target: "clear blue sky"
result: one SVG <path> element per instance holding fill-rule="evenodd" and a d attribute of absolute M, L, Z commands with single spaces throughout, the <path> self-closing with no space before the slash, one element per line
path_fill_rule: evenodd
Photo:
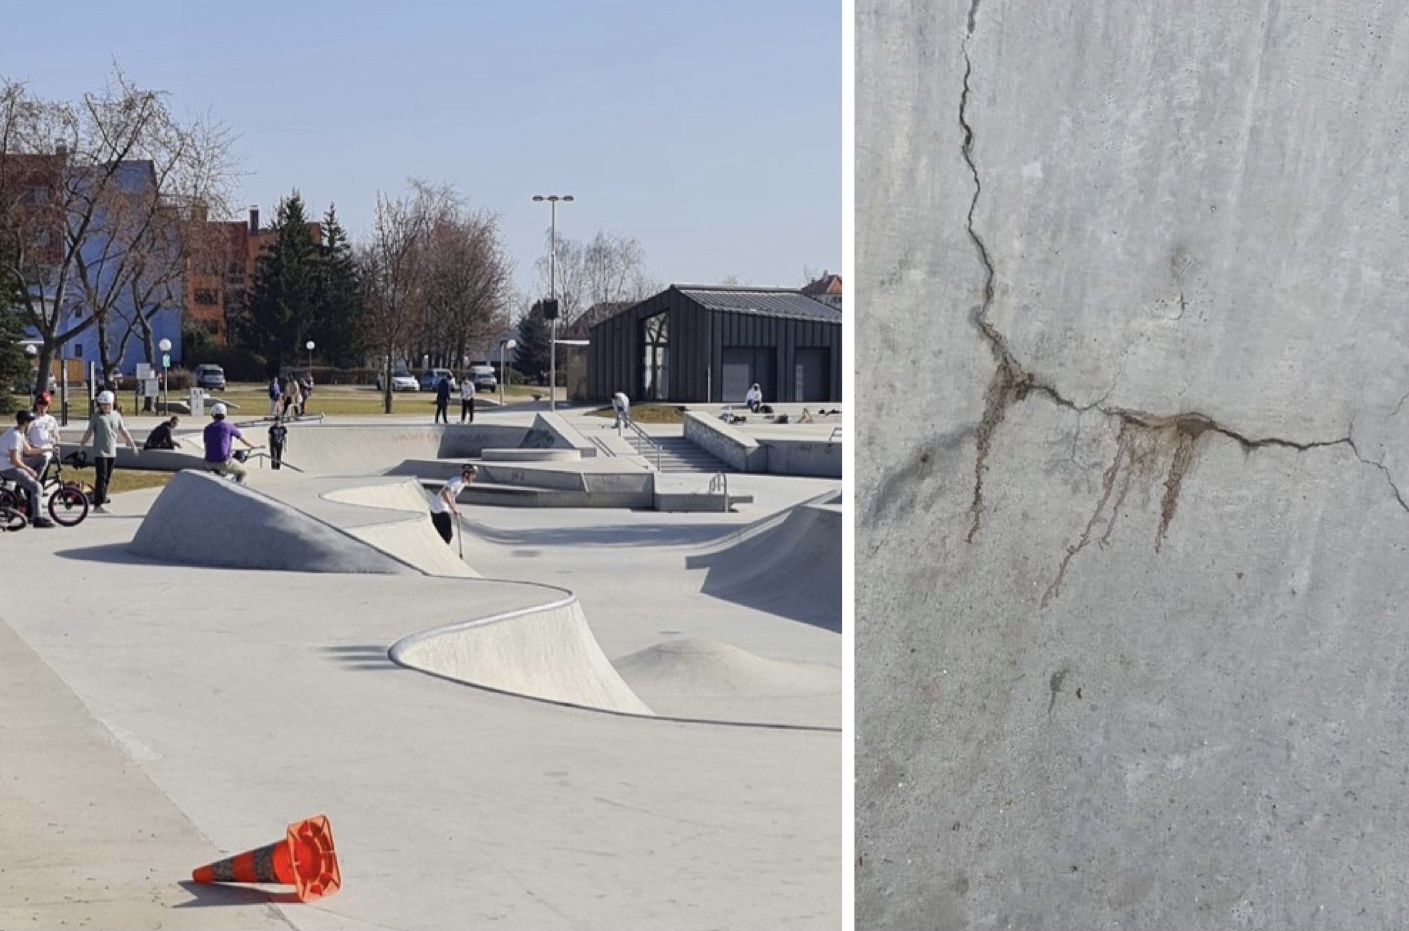
<path fill-rule="evenodd" d="M 797 286 L 804 266 L 841 271 L 841 4 L 835 0 L 625 0 L 518 2 L 347 0 L 212 2 L 82 0 L 63 4 L 7 4 L 0 47 L 0 76 L 27 81 L 41 97 L 71 99 L 102 86 L 115 59 L 140 87 L 167 91 L 178 115 L 208 114 L 232 128 L 241 171 L 235 205 L 258 204 L 269 218 L 278 199 L 297 187 L 314 215 L 334 203 L 354 239 L 368 231 L 378 190 L 400 195 L 410 175 L 456 186 L 477 207 L 498 212 L 519 288 L 533 290 L 535 259 L 546 251 L 547 206 L 530 202 L 533 193 L 572 193 L 578 202 L 558 208 L 559 235 L 587 240 L 598 228 L 638 239 L 646 251 L 649 275 L 663 282 L 709 283 L 731 274 L 748 284 Z"/>

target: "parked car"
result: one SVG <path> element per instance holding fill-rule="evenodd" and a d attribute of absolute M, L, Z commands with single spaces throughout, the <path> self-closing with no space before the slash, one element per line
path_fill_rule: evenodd
<path fill-rule="evenodd" d="M 222 366 L 213 364 L 198 364 L 194 370 L 194 374 L 197 387 L 201 388 L 207 391 L 224 391 L 226 387 L 226 378 Z"/>
<path fill-rule="evenodd" d="M 411 375 L 409 371 L 401 369 L 392 373 L 391 386 L 393 391 L 397 392 L 406 391 L 415 392 L 419 390 L 419 383 L 415 376 Z M 385 373 L 379 373 L 376 384 L 379 391 L 384 389 Z"/>
<path fill-rule="evenodd" d="M 419 380 L 420 389 L 426 391 L 435 391 L 442 377 L 447 378 L 452 392 L 458 390 L 459 385 L 451 370 L 443 368 L 435 368 L 423 372 Z"/>
<path fill-rule="evenodd" d="M 484 391 L 493 392 L 497 390 L 498 384 L 493 366 L 487 365 L 472 365 L 469 370 L 469 376 L 477 392 Z"/>

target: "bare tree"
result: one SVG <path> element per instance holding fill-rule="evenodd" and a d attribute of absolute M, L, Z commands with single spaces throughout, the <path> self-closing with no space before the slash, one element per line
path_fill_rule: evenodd
<path fill-rule="evenodd" d="M 423 336 L 423 348 L 440 364 L 459 366 L 467 360 L 470 348 L 499 333 L 507 323 L 512 269 L 499 236 L 497 217 L 490 214 L 458 212 L 437 218 L 430 231 L 426 298 L 428 327 Z"/>
<path fill-rule="evenodd" d="M 118 321 L 114 311 L 132 296 L 133 278 L 179 280 L 189 254 L 181 210 L 198 202 L 223 207 L 231 172 L 228 131 L 214 122 L 182 122 L 171 113 L 163 93 L 138 88 L 115 66 L 111 83 L 102 92 L 88 93 L 77 103 L 36 99 L 21 82 L 6 81 L 0 89 L 0 232 L 11 244 L 0 272 L 21 295 L 21 317 L 41 336 L 40 371 L 44 372 L 62 345 L 90 328 L 97 328 L 100 357 L 105 377 L 113 373 L 113 344 L 122 334 L 108 332 Z M 126 318 L 152 320 L 147 310 L 127 308 Z M 178 294 L 176 287 L 158 287 L 149 293 Z"/>
<path fill-rule="evenodd" d="M 587 244 L 565 239 L 558 239 L 555 260 L 557 283 L 556 292 L 560 302 L 560 315 L 564 323 L 570 323 L 594 305 L 606 302 L 635 302 L 660 289 L 645 273 L 645 251 L 637 240 L 599 230 Z M 535 263 L 544 294 L 549 293 L 548 282 L 550 264 L 546 256 Z"/>
<path fill-rule="evenodd" d="M 434 218 L 443 206 L 440 197 L 432 190 L 420 187 L 412 194 L 394 200 L 379 192 L 372 237 L 357 253 L 363 310 L 362 321 L 365 344 L 378 354 L 383 371 L 383 404 L 386 414 L 392 411 L 392 377 L 397 361 L 409 355 L 416 339 L 425 329 L 428 239 Z"/>

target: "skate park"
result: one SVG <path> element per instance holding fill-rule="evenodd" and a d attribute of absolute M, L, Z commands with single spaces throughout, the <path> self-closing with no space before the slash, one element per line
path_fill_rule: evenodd
<path fill-rule="evenodd" d="M 834 424 L 799 425 L 800 431 L 652 427 L 686 456 L 688 430 L 742 465 L 658 471 L 659 449 L 640 449 L 603 420 L 560 409 L 486 412 L 471 426 L 430 427 L 425 416 L 294 424 L 281 470 L 255 456 L 245 486 L 208 473 L 197 463 L 199 423 L 183 424 L 181 450 L 121 456 L 118 468 L 181 469 L 164 488 L 129 492 L 73 530 L 6 534 L 8 571 L 38 594 L 0 609 L 3 667 L 4 728 L 8 869 L 0 877 L 0 926 L 57 925 L 344 928 L 833 927 L 841 913 L 841 482 L 830 474 L 777 475 L 765 460 L 826 474 L 842 450 Z M 299 904 L 268 888 L 190 883 L 192 868 L 270 842 L 292 821 L 325 813 L 336 841 L 343 886 L 334 896 Z M 478 463 L 482 478 L 459 498 L 464 516 L 449 547 L 435 533 L 426 510 L 430 494 L 466 460 Z M 247 434 L 259 443 L 258 415 L 246 413 Z"/>

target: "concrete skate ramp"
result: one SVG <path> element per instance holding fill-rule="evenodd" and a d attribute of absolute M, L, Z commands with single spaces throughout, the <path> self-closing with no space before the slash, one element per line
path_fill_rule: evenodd
<path fill-rule="evenodd" d="M 812 502 L 797 505 L 758 523 L 701 554 L 687 557 L 686 568 L 708 571 L 700 590 L 716 597 L 837 631 L 841 629 L 842 593 L 842 523 L 840 506 Z"/>
<path fill-rule="evenodd" d="M 551 702 L 632 715 L 652 715 L 651 709 L 631 690 L 602 652 L 583 615 L 578 600 L 565 591 L 561 600 L 541 607 L 474 621 L 409 636 L 393 646 L 389 656 L 398 664 L 469 685 Z"/>
<path fill-rule="evenodd" d="M 177 471 L 144 516 L 128 551 L 146 558 L 180 564 L 217 567 L 343 573 L 413 574 L 418 570 L 331 525 L 254 490 L 202 471 Z"/>
<path fill-rule="evenodd" d="M 517 446 L 527 432 L 527 428 L 502 425 L 449 425 L 379 424 L 353 425 L 320 423 L 316 424 L 295 424 L 290 427 L 284 459 L 305 472 L 328 475 L 382 474 L 409 459 L 467 459 L 477 457 L 485 447 Z"/>
<path fill-rule="evenodd" d="M 346 532 L 432 575 L 463 577 L 480 577 L 477 573 L 458 556 L 459 548 L 456 544 L 447 545 L 439 535 L 430 519 L 428 496 L 414 479 L 337 489 L 320 495 L 326 500 L 366 508 L 378 515 L 387 512 L 403 516 L 382 519 L 372 522 L 343 525 Z"/>
<path fill-rule="evenodd" d="M 856 568 L 856 926 L 868 928 L 1395 928 L 1409 926 L 1409 792 L 1409 313 L 1409 2 L 1091 2 L 902 4 L 862 0 L 857 4 L 856 127 L 856 164 L 857 373 Z"/>
<path fill-rule="evenodd" d="M 630 686 L 657 714 L 690 719 L 709 719 L 739 723 L 780 724 L 840 728 L 842 677 L 839 668 L 779 661 L 760 657 L 724 642 L 688 638 L 662 643 L 614 661 L 614 666 Z M 819 700 L 832 695 L 832 702 Z"/>

